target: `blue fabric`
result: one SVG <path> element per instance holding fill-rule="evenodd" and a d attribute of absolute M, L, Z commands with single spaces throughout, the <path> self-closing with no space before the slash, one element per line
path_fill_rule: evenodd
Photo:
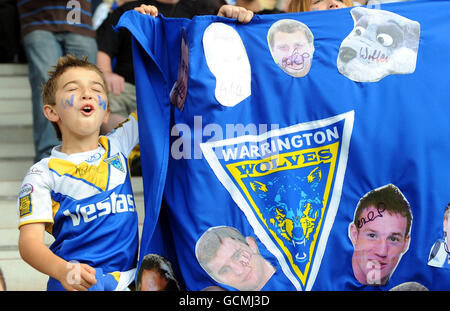
<path fill-rule="evenodd" d="M 442 236 L 442 220 L 445 207 L 449 201 L 450 107 L 449 79 L 447 70 L 450 66 L 450 47 L 447 43 L 445 30 L 450 27 L 450 1 L 421 2 L 384 4 L 381 8 L 420 23 L 420 36 L 416 67 L 412 74 L 389 74 L 376 82 L 354 82 L 339 72 L 336 63 L 341 44 L 354 27 L 351 8 L 327 11 L 257 16 L 246 26 L 233 20 L 215 16 L 199 16 L 190 20 L 143 16 L 136 12 L 125 12 L 117 27 L 126 27 L 134 36 L 133 53 L 136 79 L 141 151 L 146 211 L 139 259 L 148 253 L 159 253 L 167 256 L 181 268 L 178 277 L 184 281 L 188 290 L 200 290 L 208 286 L 217 285 L 199 265 L 194 252 L 198 238 L 210 227 L 226 225 L 238 229 L 243 235 L 255 238 L 260 252 L 277 270 L 263 290 L 387 290 L 405 282 L 417 282 L 432 290 L 444 290 L 450 287 L 450 277 L 446 270 L 428 266 L 427 261 L 430 250 L 436 240 Z M 367 192 L 389 184 L 397 186 L 411 206 L 413 218 L 409 248 L 403 255 L 387 283 L 380 286 L 364 285 L 355 278 L 352 267 L 353 246 L 348 234 L 358 202 Z M 222 22 L 236 30 L 243 42 L 251 67 L 251 95 L 232 107 L 221 106 L 215 96 L 216 79 L 206 63 L 202 40 L 205 29 L 213 22 Z M 301 134 L 303 145 L 294 153 L 315 166 L 294 168 L 294 159 L 281 150 L 278 166 L 290 167 L 285 173 L 272 171 L 264 176 L 264 167 L 248 157 L 215 158 L 214 153 L 223 151 L 211 141 L 216 133 L 205 134 L 209 124 L 216 124 L 225 134 L 227 125 L 275 124 L 283 131 L 279 137 L 297 145 Z M 267 44 L 267 33 L 273 22 L 288 18 L 300 21 L 308 26 L 314 36 L 315 49 L 311 69 L 305 77 L 295 78 L 283 72 L 274 62 Z M 189 74 L 188 91 L 183 111 L 170 104 L 169 93 L 176 79 L 180 54 L 180 34 L 184 27 L 189 43 Z M 293 206 L 301 201 L 303 206 L 312 206 L 308 217 L 318 216 L 310 235 L 296 224 Z M 165 199 L 172 242 L 165 242 L 157 223 L 163 194 Z M 252 139 L 262 140 L 263 136 L 259 131 L 255 137 L 238 133 L 236 141 L 219 139 L 219 143 L 232 149 L 239 142 L 250 149 Z M 291 244 L 283 242 L 283 232 L 275 222 L 283 217 L 293 222 Z M 187 158 L 176 159 L 170 149 L 181 140 L 190 148 Z M 295 255 L 305 253 L 307 262 L 295 261 Z M 172 132 L 175 124 L 186 131 L 177 135 Z M 280 182 L 286 190 L 285 194 L 277 196 Z M 329 136 L 313 136 L 320 130 Z M 281 213 L 277 219 L 273 213 L 276 209 Z M 258 176 L 246 173 L 246 168 Z M 373 215 L 365 220 L 374 221 Z"/>

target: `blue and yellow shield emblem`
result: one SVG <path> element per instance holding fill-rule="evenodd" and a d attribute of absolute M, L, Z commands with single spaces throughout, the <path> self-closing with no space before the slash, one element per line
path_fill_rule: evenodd
<path fill-rule="evenodd" d="M 229 192 L 233 199 L 245 215 L 260 240 L 277 259 L 284 273 L 298 290 L 310 289 L 314 283 L 339 204 L 354 117 L 354 111 L 327 119 L 299 124 L 285 128 L 273 130 L 259 135 L 249 135 L 213 142 L 202 143 L 201 147 L 206 159 L 218 178 Z"/>

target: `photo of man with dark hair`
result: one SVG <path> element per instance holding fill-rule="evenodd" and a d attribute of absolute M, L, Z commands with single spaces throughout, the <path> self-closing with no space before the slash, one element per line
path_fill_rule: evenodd
<path fill-rule="evenodd" d="M 349 226 L 349 237 L 354 247 L 354 252 L 352 258 L 352 265 L 355 278 L 362 284 L 367 285 L 385 285 L 394 271 L 402 255 L 408 250 L 410 241 L 410 234 L 412 222 L 412 214 L 409 203 L 402 193 L 394 184 L 389 184 L 373 190 L 369 192 L 360 199 L 356 209 L 353 222 Z"/>

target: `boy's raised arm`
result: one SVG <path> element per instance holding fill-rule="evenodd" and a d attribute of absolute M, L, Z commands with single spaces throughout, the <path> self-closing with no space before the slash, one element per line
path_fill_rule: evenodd
<path fill-rule="evenodd" d="M 217 15 L 219 16 L 236 19 L 241 23 L 245 24 L 250 22 L 254 15 L 255 14 L 251 11 L 239 6 L 231 5 L 224 5 L 222 6 L 221 6 Z"/>
<path fill-rule="evenodd" d="M 154 17 L 156 17 L 158 14 L 158 10 L 155 6 L 142 4 L 141 6 L 134 8 L 134 10 L 139 12 L 142 14 L 146 15 L 150 15 Z"/>
<path fill-rule="evenodd" d="M 217 15 L 219 16 L 236 19 L 241 23 L 245 24 L 250 22 L 254 15 L 252 11 L 239 6 L 231 5 L 224 5 L 221 6 Z M 139 7 L 134 8 L 134 10 L 140 12 L 141 14 L 154 16 L 155 18 L 158 14 L 158 10 L 155 6 L 143 4 Z"/>

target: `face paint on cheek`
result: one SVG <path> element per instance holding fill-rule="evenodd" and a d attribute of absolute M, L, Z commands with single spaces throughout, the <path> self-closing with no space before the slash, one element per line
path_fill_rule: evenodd
<path fill-rule="evenodd" d="M 102 99 L 100 95 L 98 95 L 99 106 L 103 108 L 103 110 L 106 110 L 107 108 L 107 101 Z"/>
<path fill-rule="evenodd" d="M 65 109 L 67 105 L 71 107 L 73 107 L 74 95 L 73 93 L 70 98 L 70 100 L 67 99 L 63 100 L 62 98 L 60 102 L 64 109 Z"/>

